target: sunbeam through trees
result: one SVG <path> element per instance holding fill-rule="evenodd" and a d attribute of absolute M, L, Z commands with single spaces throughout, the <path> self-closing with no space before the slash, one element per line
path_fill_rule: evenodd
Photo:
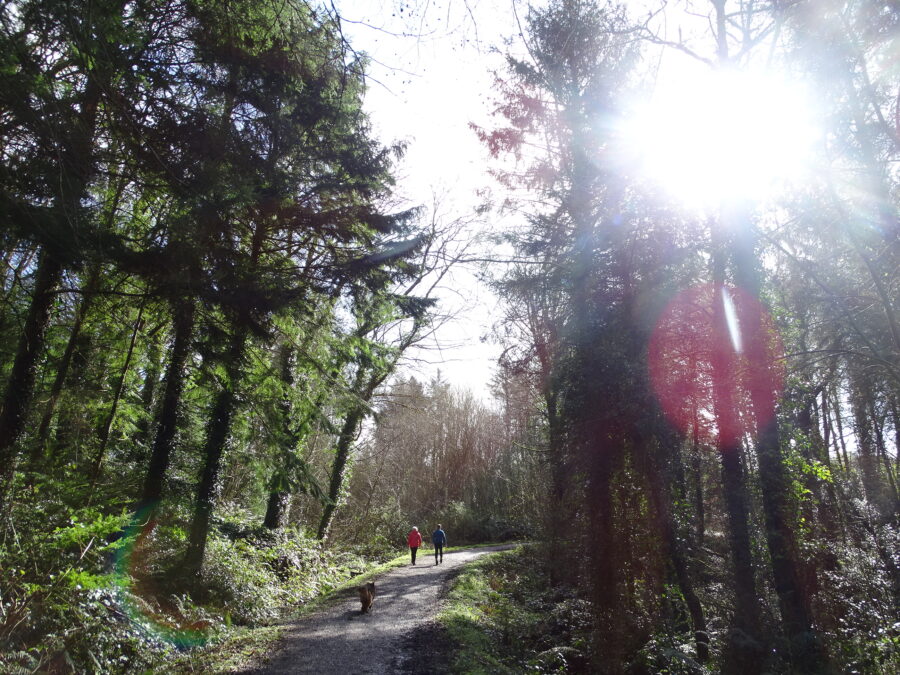
<path fill-rule="evenodd" d="M 490 10 L 470 0 L 384 0 L 376 6 L 308 0 L 9 0 L 0 9 L 0 672 L 222 672 L 263 662 L 272 646 L 255 630 L 284 621 L 383 564 L 408 564 L 408 531 L 444 531 L 448 546 L 517 542 L 518 548 L 463 569 L 427 639 L 377 632 L 378 651 L 437 649 L 417 672 L 756 673 L 892 673 L 900 669 L 900 173 L 900 8 L 871 0 L 510 1 Z M 459 92 L 459 109 L 437 111 L 400 138 L 382 138 L 398 76 L 412 91 Z M 431 81 L 426 59 L 438 43 L 494 79 L 475 102 L 452 80 Z M 498 348 L 488 391 L 469 391 L 454 384 L 461 336 Z M 430 205 L 406 188 L 451 166 L 464 167 L 471 194 L 433 187 Z M 365 621 L 377 622 L 393 591 L 380 586 Z M 441 123 L 453 117 L 473 144 L 456 147 Z M 410 65 L 381 62 L 376 43 L 394 45 Z M 423 161 L 416 143 L 443 149 Z M 402 658 L 366 666 L 388 673 Z"/>

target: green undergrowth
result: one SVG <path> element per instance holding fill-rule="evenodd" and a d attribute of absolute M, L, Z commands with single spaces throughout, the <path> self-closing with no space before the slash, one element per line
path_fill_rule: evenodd
<path fill-rule="evenodd" d="M 63 514 L 63 509 L 35 510 L 19 519 L 29 525 L 0 539 L 0 673 L 111 673 L 212 672 L 232 670 L 266 652 L 281 633 L 280 625 L 366 579 L 406 561 L 403 555 L 387 561 L 384 554 L 376 558 L 339 546 L 325 547 L 299 530 L 276 534 L 242 526 L 238 520 L 220 522 L 209 536 L 202 579 L 193 583 L 181 574 L 187 534 L 176 514 L 168 514 L 155 525 L 134 532 L 127 511 L 111 516 L 91 507 Z"/>
<path fill-rule="evenodd" d="M 327 547 L 302 531 L 292 529 L 277 534 L 249 525 L 254 519 L 241 512 L 219 520 L 208 538 L 202 578 L 189 580 L 182 573 L 187 537 L 185 515 L 172 507 L 155 520 L 134 525 L 127 507 L 115 514 L 93 507 L 75 509 L 45 501 L 40 508 L 22 509 L 16 518 L 22 529 L 8 529 L 0 542 L 0 673 L 147 673 L 230 672 L 257 661 L 272 649 L 286 622 L 347 596 L 354 587 L 410 560 L 406 549 L 355 549 L 335 543 Z"/>
<path fill-rule="evenodd" d="M 455 644 L 452 669 L 453 673 L 524 673 L 588 672 L 587 648 L 591 623 L 589 603 L 575 597 L 568 589 L 552 587 L 532 545 L 524 545 L 515 549 L 486 556 L 466 566 L 450 586 L 448 606 L 439 617 Z"/>
<path fill-rule="evenodd" d="M 269 621 L 238 626 L 230 626 L 205 644 L 185 651 L 167 664 L 161 665 L 158 672 L 171 673 L 190 673 L 194 672 L 215 673 L 232 672 L 259 662 L 272 650 L 280 639 L 287 623 L 338 601 L 357 586 L 395 567 L 402 565 L 406 560 L 404 556 L 399 556 L 391 560 L 385 561 L 358 559 L 357 567 L 331 570 L 326 583 L 320 578 L 313 593 L 298 598 L 289 604 L 280 606 L 272 614 Z M 272 580 L 273 587 L 278 585 L 278 581 Z"/>

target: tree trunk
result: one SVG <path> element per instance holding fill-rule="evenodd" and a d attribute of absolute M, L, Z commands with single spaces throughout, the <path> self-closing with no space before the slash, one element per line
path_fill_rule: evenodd
<path fill-rule="evenodd" d="M 712 353 L 713 409 L 717 430 L 716 446 L 720 457 L 723 491 L 729 527 L 729 542 L 734 572 L 735 608 L 724 661 L 725 673 L 761 673 L 764 645 L 761 625 L 761 609 L 756 588 L 749 524 L 749 509 L 742 456 L 742 434 L 738 420 L 734 390 L 736 380 L 735 363 L 725 312 L 725 253 L 718 223 L 713 223 L 713 271 L 714 283 L 712 300 Z"/>
<path fill-rule="evenodd" d="M 100 280 L 99 268 L 93 267 L 83 288 L 83 297 L 75 313 L 73 325 L 63 354 L 60 360 L 47 403 L 40 423 L 34 448 L 33 460 L 37 460 L 44 450 L 53 416 L 64 386 L 78 341 L 84 319 L 95 299 Z"/>
<path fill-rule="evenodd" d="M 734 569 L 735 599 L 735 609 L 732 628 L 729 634 L 729 651 L 726 656 L 725 671 L 733 673 L 759 673 L 762 669 L 763 637 L 761 627 L 761 611 L 757 595 L 749 527 L 748 504 L 740 444 L 719 445 L 721 458 L 723 490 L 729 526 L 729 541 Z"/>
<path fill-rule="evenodd" d="M 868 412 L 871 401 L 871 392 L 861 376 L 857 375 L 854 379 L 850 399 L 851 407 L 853 412 L 857 439 L 857 455 L 863 486 L 867 500 L 875 507 L 883 520 L 887 520 L 891 517 L 893 510 L 887 495 L 887 489 L 878 470 L 877 457 L 873 427 L 873 421 L 869 417 Z"/>
<path fill-rule="evenodd" d="M 161 499 L 165 477 L 173 448 L 179 420 L 179 410 L 185 383 L 185 370 L 190 353 L 194 328 L 195 306 L 193 300 L 173 301 L 173 340 L 164 381 L 164 390 L 150 459 L 144 483 L 139 510 L 147 508 L 155 512 Z"/>
<path fill-rule="evenodd" d="M 665 461 L 664 455 L 665 449 L 660 441 L 656 441 L 656 456 L 651 456 L 643 440 L 639 437 L 635 442 L 637 450 L 640 454 L 649 489 L 651 505 L 655 517 L 658 533 L 668 565 L 670 566 L 687 605 L 694 632 L 697 658 L 702 664 L 709 660 L 709 636 L 702 606 L 694 588 L 688 567 L 687 557 L 677 534 L 677 527 L 670 506 L 673 502 L 671 489 L 662 476 L 660 467 Z M 675 445 L 673 439 L 669 445 Z"/>
<path fill-rule="evenodd" d="M 93 495 L 93 488 L 99 478 L 108 441 L 124 389 L 125 382 L 130 366 L 137 338 L 144 324 L 143 315 L 146 299 L 146 295 L 141 303 L 131 336 L 125 360 L 116 387 L 113 400 L 110 406 L 110 410 L 104 423 L 100 430 L 99 437 L 100 442 L 93 461 L 90 476 L 91 487 L 90 491 Z"/>
<path fill-rule="evenodd" d="M 280 406 L 281 418 L 280 422 L 284 432 L 282 441 L 285 445 L 288 452 L 295 451 L 300 441 L 298 430 L 299 425 L 292 419 L 290 398 L 288 393 L 294 384 L 294 370 L 295 350 L 291 345 L 286 343 L 281 346 L 279 354 L 281 382 L 284 389 Z M 289 503 L 291 493 L 280 487 L 283 468 L 278 465 L 274 470 L 274 474 L 270 482 L 271 486 L 265 515 L 263 521 L 263 526 L 271 530 L 278 530 L 282 528 L 286 508 Z"/>
<path fill-rule="evenodd" d="M 896 454 L 895 459 L 895 470 L 899 479 L 900 477 L 900 412 L 898 412 L 897 400 L 896 397 L 891 397 L 891 411 L 894 430 L 894 445 Z"/>
<path fill-rule="evenodd" d="M 243 366 L 247 337 L 246 332 L 241 328 L 233 338 L 227 361 L 227 380 L 217 395 L 209 419 L 203 453 L 204 465 L 197 491 L 192 522 L 190 530 L 189 545 L 185 558 L 185 571 L 191 581 L 197 581 L 201 572 L 211 517 L 215 504 L 222 456 L 231 431 L 231 426 L 236 407 L 238 390 L 243 378 Z"/>
<path fill-rule="evenodd" d="M 599 274 L 595 257 L 596 252 L 605 248 L 606 241 L 614 226 L 602 219 L 594 201 L 594 185 L 599 179 L 598 168 L 587 152 L 591 144 L 586 127 L 586 103 L 580 93 L 575 93 L 569 111 L 571 118 L 571 184 L 563 204 L 571 219 L 573 228 L 567 273 L 570 289 L 569 305 L 574 311 L 568 340 L 572 356 L 571 407 L 560 413 L 575 423 L 573 443 L 575 463 L 587 478 L 588 542 L 593 549 L 588 568 L 592 584 L 592 598 L 598 623 L 597 650 L 599 657 L 593 665 L 599 672 L 611 675 L 622 672 L 624 660 L 623 626 L 617 614 L 621 605 L 622 573 L 616 542 L 616 519 L 613 507 L 612 477 L 622 458 L 622 440 L 602 413 L 608 406 L 613 384 L 604 380 L 601 374 L 607 370 L 609 356 L 600 350 L 598 343 L 601 327 L 598 317 L 600 311 L 593 283 Z M 603 178 L 609 182 L 601 213 L 614 214 L 619 204 L 619 196 L 612 176 L 607 174 Z"/>
<path fill-rule="evenodd" d="M 10 310 L 14 305 L 13 297 L 16 291 L 17 287 L 21 286 L 21 280 L 28 276 L 28 269 L 32 267 L 32 262 L 40 253 L 40 247 L 32 245 L 22 252 L 16 260 L 15 269 L 11 268 L 11 264 L 15 256 L 16 246 L 12 244 L 10 249 L 4 257 L 4 266 L 2 271 L 3 283 L 3 297 L 0 301 L 0 327 L 5 326 L 17 320 L 8 318 Z"/>
<path fill-rule="evenodd" d="M 24 430 L 27 415 L 33 398 L 38 358 L 43 347 L 55 296 L 54 292 L 62 277 L 62 264 L 44 249 L 39 256 L 32 298 L 2 403 L 0 415 L 0 518 L 6 513 L 7 499 L 15 473 L 18 457 L 17 444 Z"/>
<path fill-rule="evenodd" d="M 836 519 L 837 501 L 832 481 L 823 480 L 810 472 L 804 472 L 804 486 L 813 496 L 814 500 L 805 500 L 800 509 L 809 524 L 821 523 L 821 532 L 827 541 L 835 541 L 839 535 Z M 797 427 L 809 441 L 804 447 L 808 450 L 804 454 L 809 462 L 822 462 L 830 471 L 831 467 L 830 455 L 828 451 L 828 433 L 823 437 L 821 431 L 823 424 L 820 423 L 818 413 L 818 396 L 823 386 L 813 391 L 802 391 L 799 395 L 804 397 L 797 419 Z M 815 569 L 806 570 L 812 581 L 812 588 L 818 589 L 818 581 Z M 836 561 L 832 555 L 828 553 L 828 567 L 832 568 Z M 818 519 L 813 509 L 813 505 L 818 507 Z"/>
<path fill-rule="evenodd" d="M 57 243 L 49 239 L 43 243 L 37 266 L 35 285 L 30 306 L 4 396 L 0 413 L 0 518 L 6 513 L 8 495 L 15 475 L 18 454 L 15 446 L 21 437 L 34 394 L 38 357 L 43 348 L 56 289 L 62 278 L 64 266 L 60 253 L 68 255 L 68 251 L 53 251 L 47 245 Z M 79 103 L 81 108 L 77 123 L 69 134 L 60 139 L 59 176 L 53 211 L 59 225 L 73 227 L 72 221 L 80 218 L 81 204 L 94 171 L 93 146 L 101 88 L 90 73 Z"/>
<path fill-rule="evenodd" d="M 869 400 L 869 415 L 874 433 L 875 446 L 878 458 L 881 460 L 884 467 L 884 474 L 887 482 L 888 492 L 887 497 L 893 505 L 894 513 L 898 513 L 898 494 L 897 487 L 888 455 L 884 437 L 883 426 L 883 420 L 878 417 L 874 401 Z"/>
<path fill-rule="evenodd" d="M 289 491 L 276 491 L 272 490 L 269 494 L 266 511 L 263 522 L 263 526 L 270 530 L 278 530 L 282 529 L 284 519 L 291 495 Z"/>
<path fill-rule="evenodd" d="M 704 490 L 700 438 L 699 419 L 696 405 L 693 405 L 693 416 L 691 450 L 691 467 L 694 484 L 693 497 L 696 524 L 694 533 L 695 537 L 694 547 L 698 551 L 704 546 L 706 525 Z"/>
<path fill-rule="evenodd" d="M 366 414 L 366 404 L 382 378 L 372 373 L 366 380 L 367 370 L 361 365 L 355 376 L 351 394 L 354 398 L 340 431 L 331 468 L 328 495 L 328 501 L 324 506 L 317 534 L 318 539 L 323 540 L 327 538 L 334 514 L 339 502 L 344 483 L 346 470 L 353 443 L 358 433 L 359 427 Z"/>
<path fill-rule="evenodd" d="M 325 504 L 318 529 L 317 536 L 320 540 L 325 540 L 328 536 L 334 513 L 338 505 L 344 484 L 346 470 L 353 442 L 357 435 L 359 426 L 365 415 L 365 409 L 360 404 L 355 404 L 345 417 L 335 450 L 335 456 L 332 464 L 328 495 L 329 501 Z"/>
<path fill-rule="evenodd" d="M 157 332 L 151 337 L 146 354 L 143 383 L 140 396 L 142 407 L 147 413 L 138 421 L 136 439 L 143 450 L 149 441 L 152 425 L 155 396 L 159 380 L 162 356 L 159 336 Z M 145 452 L 135 452 L 134 457 L 143 457 Z"/>
<path fill-rule="evenodd" d="M 339 435 L 332 464 L 327 501 L 324 507 L 317 534 L 318 539 L 323 540 L 327 539 L 334 513 L 338 505 L 345 480 L 345 475 L 353 443 L 358 435 L 360 426 L 367 413 L 369 401 L 377 388 L 389 374 L 390 370 L 380 369 L 371 372 L 361 365 L 357 371 L 350 394 L 354 399 L 346 416 Z"/>
<path fill-rule="evenodd" d="M 780 355 L 772 354 L 769 334 L 764 322 L 760 303 L 761 289 L 754 252 L 754 226 L 748 214 L 741 209 L 730 222 L 738 233 L 735 246 L 735 276 L 737 283 L 757 301 L 748 303 L 740 329 L 745 337 L 746 358 L 748 366 L 747 380 L 757 439 L 756 447 L 767 542 L 783 623 L 790 642 L 788 658 L 794 673 L 820 673 L 828 670 L 825 652 L 813 623 L 808 593 L 801 580 L 797 546 L 789 508 L 790 480 L 783 462 L 774 386 L 775 361 Z"/>
<path fill-rule="evenodd" d="M 837 393 L 837 386 L 833 394 L 834 407 L 833 405 L 835 426 L 837 427 L 837 436 L 836 451 L 841 452 L 843 456 L 843 463 L 846 468 L 848 477 L 852 476 L 851 469 L 851 465 L 848 456 L 842 418 L 843 412 L 840 398 Z"/>
<path fill-rule="evenodd" d="M 835 437 L 828 400 L 828 389 L 823 387 L 821 405 L 821 414 L 823 426 L 823 438 L 825 455 L 829 467 L 831 467 L 831 454 L 832 438 Z M 835 438 L 835 456 L 837 461 L 837 465 L 843 470 L 848 470 L 850 467 L 844 467 L 841 458 L 838 446 Z"/>
<path fill-rule="evenodd" d="M 567 524 L 572 522 L 572 510 L 569 504 L 568 488 L 571 478 L 571 463 L 562 442 L 561 423 L 556 392 L 549 390 L 544 392 L 548 435 L 548 457 L 550 464 L 551 485 L 549 492 L 550 503 L 547 511 L 549 539 L 549 570 L 551 582 L 555 585 L 573 577 L 576 572 L 571 553 L 576 547 L 576 541 L 566 541 L 566 537 L 572 534 Z"/>
<path fill-rule="evenodd" d="M 49 434 L 49 428 L 57 405 L 65 383 L 71 362 L 77 346 L 83 322 L 88 313 L 94 301 L 101 282 L 101 267 L 95 263 L 89 270 L 82 291 L 82 299 L 75 313 L 73 325 L 67 345 L 59 364 L 46 408 L 41 421 L 32 459 L 37 461 L 38 453 L 42 453 Z M 106 228 L 111 230 L 114 226 L 116 217 L 123 193 L 127 185 L 127 181 L 123 179 L 117 183 L 115 194 L 108 209 L 104 224 Z"/>

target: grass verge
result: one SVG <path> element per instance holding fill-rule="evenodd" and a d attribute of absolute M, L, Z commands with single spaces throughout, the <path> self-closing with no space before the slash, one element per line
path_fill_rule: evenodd
<path fill-rule="evenodd" d="M 537 564 L 535 548 L 527 545 L 486 556 L 465 567 L 450 587 L 447 608 L 437 617 L 455 643 L 451 669 L 452 673 L 489 674 L 587 672 L 588 662 L 586 651 L 591 622 L 588 604 L 564 589 L 551 588 L 542 566 Z"/>

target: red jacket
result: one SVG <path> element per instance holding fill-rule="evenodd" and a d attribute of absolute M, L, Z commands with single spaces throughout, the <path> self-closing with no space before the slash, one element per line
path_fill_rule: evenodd
<path fill-rule="evenodd" d="M 411 530 L 408 536 L 408 544 L 410 548 L 419 548 L 422 544 L 422 536 L 420 532 L 416 530 Z"/>

